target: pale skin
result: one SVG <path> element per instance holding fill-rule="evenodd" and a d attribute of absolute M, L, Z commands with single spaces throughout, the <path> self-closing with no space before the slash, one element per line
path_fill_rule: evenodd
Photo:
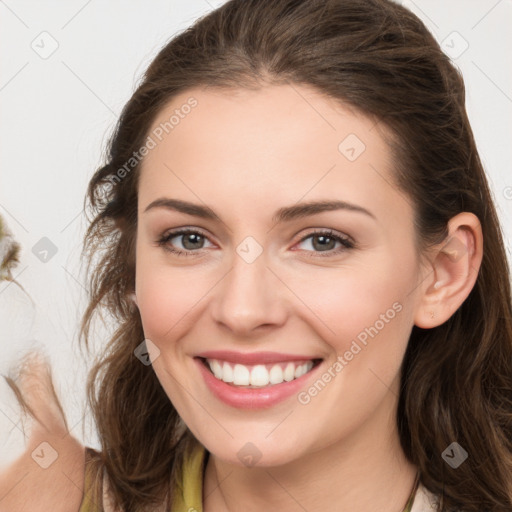
<path fill-rule="evenodd" d="M 478 218 L 464 211 L 449 221 L 447 239 L 420 259 L 414 243 L 412 202 L 393 185 L 391 159 L 379 125 L 304 86 L 267 86 L 255 91 L 188 90 L 176 97 L 155 119 L 153 128 L 168 119 L 192 95 L 199 104 L 145 157 L 140 175 L 136 256 L 136 299 L 146 335 L 161 351 L 152 364 L 157 377 L 187 426 L 210 453 L 203 489 L 205 512 L 243 510 L 402 512 L 412 487 L 418 469 L 406 460 L 399 443 L 395 417 L 401 364 L 412 327 L 432 328 L 443 323 L 457 310 L 473 288 L 482 259 L 482 234 Z M 323 358 L 321 374 L 346 352 L 357 335 L 398 302 L 403 307 L 321 392 L 304 406 L 295 396 L 265 410 L 239 410 L 213 397 L 198 372 L 192 356 L 203 350 L 224 349 L 245 352 L 269 351 L 306 354 Z M 305 202 L 341 200 L 369 211 L 338 209 L 275 223 L 273 216 L 281 208 Z M 161 207 L 146 209 L 154 200 L 166 197 L 209 207 L 218 218 L 207 219 Z M 204 246 L 187 250 L 181 235 L 165 243 L 190 254 L 178 257 L 156 241 L 176 228 L 199 230 L 204 236 Z M 351 133 L 365 144 L 365 150 L 352 162 L 337 147 Z M 246 237 L 252 237 L 264 251 L 249 264 L 235 250 Z M 334 239 L 324 251 L 311 232 L 324 230 L 356 242 L 350 250 Z M 236 454 L 249 441 L 262 453 L 257 465 L 248 469 Z"/>
<path fill-rule="evenodd" d="M 430 253 L 427 265 L 421 262 L 414 244 L 412 205 L 392 183 L 389 151 L 373 121 L 341 107 L 303 86 L 269 86 L 256 91 L 188 91 L 175 98 L 153 123 L 155 128 L 193 95 L 199 105 L 145 158 L 139 186 L 136 297 L 146 335 L 162 352 L 152 365 L 163 387 L 189 428 L 211 453 L 204 482 L 205 512 L 236 510 L 241 502 L 246 510 L 402 511 L 411 490 L 417 469 L 406 460 L 399 445 L 395 416 L 399 384 L 399 369 L 413 324 L 427 328 L 444 323 L 465 299 L 474 285 L 483 252 L 479 221 L 470 213 L 462 213 L 450 221 L 449 232 L 465 249 L 461 258 L 449 259 L 439 246 Z M 350 347 L 350 342 L 398 301 L 404 309 L 307 406 L 290 399 L 263 411 L 241 411 L 213 397 L 198 372 L 192 356 L 207 349 L 290 352 L 322 357 L 325 370 Z M 278 209 L 298 203 L 339 199 L 366 209 L 371 215 L 345 209 L 329 211 L 277 223 L 271 219 Z M 300 241 L 314 229 L 331 229 L 356 241 L 356 247 L 327 257 L 319 256 L 311 238 Z M 155 242 L 172 228 L 201 229 L 205 242 L 188 250 L 183 236 L 174 236 L 166 245 L 189 252 L 186 257 L 169 253 Z M 163 198 L 178 199 L 211 208 L 218 218 L 209 220 L 163 207 L 146 209 L 153 201 Z M 337 147 L 350 134 L 355 134 L 367 147 L 357 159 L 350 162 Z M 237 246 L 250 235 L 264 250 L 250 265 L 236 253 Z M 249 441 L 263 454 L 256 467 L 244 467 L 236 454 Z M 341 244 L 330 245 L 331 255 Z"/>
<path fill-rule="evenodd" d="M 47 363 L 38 356 L 29 360 L 24 366 L 17 383 L 27 403 L 32 409 L 38 419 L 25 421 L 24 425 L 28 437 L 25 451 L 9 467 L 0 467 L 0 512 L 42 512 L 46 511 L 63 512 L 78 510 L 83 496 L 85 449 L 69 430 L 56 395 Z M 53 461 L 48 467 L 43 467 L 50 455 Z M 41 466 L 37 461 L 43 461 Z"/>

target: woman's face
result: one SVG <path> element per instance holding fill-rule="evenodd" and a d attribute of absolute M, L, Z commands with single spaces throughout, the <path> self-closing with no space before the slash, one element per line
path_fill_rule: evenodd
<path fill-rule="evenodd" d="M 399 371 L 419 302 L 419 284 L 429 274 L 421 267 L 414 245 L 413 213 L 410 201 L 393 184 L 389 151 L 373 121 L 338 105 L 305 86 L 267 86 L 257 91 L 192 89 L 175 98 L 153 123 L 140 177 L 136 258 L 136 296 L 154 369 L 163 388 L 190 430 L 216 457 L 238 464 L 280 465 L 334 445 L 351 447 L 356 439 L 379 439 L 395 432 L 395 409 L 399 392 Z"/>

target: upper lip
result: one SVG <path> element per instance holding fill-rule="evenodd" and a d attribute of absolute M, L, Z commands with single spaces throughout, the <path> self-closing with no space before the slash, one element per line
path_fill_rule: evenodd
<path fill-rule="evenodd" d="M 273 352 L 258 352 L 246 353 L 227 350 L 212 350 L 199 353 L 195 356 L 206 359 L 213 359 L 246 365 L 266 364 L 293 361 L 314 360 L 320 357 L 301 354 L 293 354 Z"/>

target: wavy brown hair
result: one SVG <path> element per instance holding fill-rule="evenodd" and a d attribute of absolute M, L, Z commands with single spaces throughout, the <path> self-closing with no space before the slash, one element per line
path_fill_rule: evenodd
<path fill-rule="evenodd" d="M 90 181 L 86 203 L 92 218 L 83 244 L 90 274 L 90 299 L 80 331 L 86 345 L 90 341 L 92 320 L 97 313 L 108 312 L 118 327 L 91 373 L 87 387 L 103 450 L 99 454 L 110 479 L 114 498 L 124 510 L 143 510 L 166 498 L 170 481 L 180 480 L 179 469 L 192 434 L 180 424 L 180 418 L 150 366 L 144 366 L 133 353 L 144 338 L 139 312 L 128 297 L 134 292 L 139 162 L 120 181 L 118 171 L 145 142 L 156 115 L 178 94 L 195 87 L 256 89 L 271 84 L 304 84 L 368 116 L 378 119 L 393 135 L 388 141 L 393 157 L 396 183 L 412 202 L 419 251 L 445 240 L 448 220 L 462 211 L 473 212 L 481 222 L 484 241 L 483 260 L 475 286 L 465 301 L 447 322 L 430 330 L 414 327 L 403 362 L 397 421 L 402 447 L 408 459 L 419 467 L 422 485 L 442 498 L 439 510 L 506 511 L 512 510 L 512 314 L 509 269 L 497 215 L 465 108 L 465 89 L 462 76 L 418 17 L 399 4 L 386 0 L 231 0 L 202 18 L 170 40 L 152 62 L 123 111 L 109 143 L 105 165 L 98 169 Z M 441 453 L 455 440 L 469 453 L 469 458 L 455 470 L 446 464 Z"/>

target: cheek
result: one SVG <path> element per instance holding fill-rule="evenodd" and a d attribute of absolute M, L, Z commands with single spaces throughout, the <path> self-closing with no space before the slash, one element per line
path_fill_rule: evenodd
<path fill-rule="evenodd" d="M 404 259 L 400 264 L 393 258 L 374 259 L 373 265 L 356 270 L 344 268 L 339 271 L 317 272 L 314 277 L 310 274 L 303 279 L 295 281 L 294 291 L 307 306 L 316 318 L 315 323 L 322 337 L 337 355 L 342 355 L 349 350 L 355 353 L 361 352 L 372 344 L 377 351 L 385 349 L 392 353 L 402 352 L 405 348 L 413 321 L 410 292 L 413 288 L 415 273 L 414 261 Z M 347 354 L 348 358 L 353 358 L 352 354 Z M 360 351 L 354 341 L 360 346 Z"/>
<path fill-rule="evenodd" d="M 324 371 L 309 388 L 304 388 L 298 398 L 301 404 L 313 403 L 318 416 L 314 423 L 319 427 L 329 421 L 333 426 L 330 434 L 333 440 L 339 435 L 339 431 L 349 424 L 354 425 L 370 416 L 390 394 L 397 392 L 398 378 L 413 322 L 413 304 L 407 295 L 410 291 L 409 278 L 413 276 L 412 268 L 409 277 L 402 266 L 400 277 L 397 272 L 388 274 L 385 278 L 374 271 L 359 274 L 347 272 L 336 281 L 320 278 L 315 280 L 314 289 L 305 285 L 296 290 L 308 303 L 315 315 L 316 330 L 321 336 L 329 353 Z M 337 405 L 334 412 L 332 405 L 334 401 Z M 331 411 L 324 415 L 321 411 Z"/>
<path fill-rule="evenodd" d="M 152 259 L 147 255 L 142 254 L 138 257 L 136 269 L 136 285 L 137 301 L 146 337 L 153 340 L 157 343 L 170 335 L 174 338 L 191 327 L 189 323 L 194 311 L 201 306 L 201 299 L 205 297 L 211 287 L 200 270 L 193 270 L 183 267 L 170 267 L 153 255 Z"/>

